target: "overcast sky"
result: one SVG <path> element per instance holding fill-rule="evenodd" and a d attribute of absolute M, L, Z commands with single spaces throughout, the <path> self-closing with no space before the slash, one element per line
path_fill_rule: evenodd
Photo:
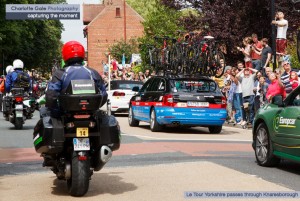
<path fill-rule="evenodd" d="M 78 41 L 83 44 L 86 49 L 86 38 L 83 37 L 83 31 L 84 27 L 82 19 L 83 19 L 82 6 L 83 3 L 88 4 L 96 4 L 100 2 L 102 2 L 102 0 L 67 0 L 67 3 L 70 4 L 81 4 L 81 11 L 80 15 L 81 19 L 79 20 L 61 20 L 61 21 L 64 25 L 65 31 L 62 32 L 62 40 L 64 43 L 71 40 L 75 40 Z"/>

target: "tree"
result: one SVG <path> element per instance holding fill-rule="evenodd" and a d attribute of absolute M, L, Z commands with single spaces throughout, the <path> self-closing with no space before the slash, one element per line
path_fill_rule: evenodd
<path fill-rule="evenodd" d="M 59 20 L 5 20 L 5 3 L 14 4 L 48 4 L 65 2 L 65 0 L 12 0 L 14 1 L 2 0 L 0 6 L 0 25 L 1 23 L 0 32 L 0 53 L 3 67 L 12 64 L 13 60 L 17 58 L 23 60 L 26 69 L 37 68 L 43 72 L 50 72 L 54 61 L 54 59 L 60 59 L 60 51 L 62 44 L 60 40 L 63 27 Z"/>
<path fill-rule="evenodd" d="M 190 0 L 186 0 L 184 5 L 176 0 L 161 0 L 162 3 L 168 7 L 175 10 L 179 10 L 185 7 L 192 7 L 201 15 L 197 16 L 192 14 L 187 17 L 183 17 L 180 22 L 187 30 L 191 31 L 196 29 L 206 31 L 210 33 L 218 40 L 222 40 L 225 44 L 227 48 L 227 53 L 226 58 L 231 64 L 238 59 L 242 59 L 243 56 L 236 50 L 235 46 L 241 46 L 242 40 L 244 37 L 249 36 L 253 33 L 257 33 L 259 38 L 271 38 L 271 17 L 270 0 Z M 289 22 L 289 40 L 293 40 L 293 36 L 300 25 L 300 19 L 299 21 L 300 13 L 298 12 L 289 12 L 293 10 L 293 4 L 289 1 L 276 1 L 276 8 L 286 14 L 285 17 Z"/>
<path fill-rule="evenodd" d="M 116 43 L 109 47 L 109 51 L 112 56 L 118 61 L 122 61 L 123 53 L 125 56 L 125 63 L 129 63 L 132 55 L 133 53 L 137 53 L 138 51 L 138 47 L 137 40 L 133 39 L 130 39 L 129 42 L 127 42 L 123 40 L 119 41 Z"/>
<path fill-rule="evenodd" d="M 127 3 L 138 13 L 145 19 L 146 19 L 150 11 L 155 7 L 156 1 L 157 0 L 126 0 Z"/>

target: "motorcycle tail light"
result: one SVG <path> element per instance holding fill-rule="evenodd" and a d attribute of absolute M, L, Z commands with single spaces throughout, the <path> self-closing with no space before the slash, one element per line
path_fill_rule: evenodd
<path fill-rule="evenodd" d="M 79 161 L 83 161 L 87 160 L 87 156 L 83 155 L 82 156 L 80 155 L 79 154 L 78 159 Z"/>
<path fill-rule="evenodd" d="M 90 115 L 86 114 L 83 114 L 79 115 L 74 115 L 73 117 L 76 119 L 86 119 L 90 117 Z"/>
<path fill-rule="evenodd" d="M 18 102 L 22 102 L 23 101 L 23 97 L 15 97 L 15 101 Z"/>
<path fill-rule="evenodd" d="M 94 123 L 96 122 L 90 122 L 89 125 L 90 128 L 94 128 L 96 124 Z"/>
<path fill-rule="evenodd" d="M 67 128 L 73 128 L 74 127 L 74 123 L 72 122 L 70 122 L 66 124 Z"/>

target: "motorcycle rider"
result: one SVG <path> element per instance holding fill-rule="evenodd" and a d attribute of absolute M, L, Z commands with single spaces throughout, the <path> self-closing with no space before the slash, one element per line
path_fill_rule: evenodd
<path fill-rule="evenodd" d="M 6 73 L 7 75 L 12 72 L 14 71 L 13 66 L 12 65 L 8 65 L 6 68 Z"/>
<path fill-rule="evenodd" d="M 41 113 L 41 117 L 48 116 L 50 111 L 50 116 L 54 117 L 58 117 L 62 114 L 58 106 L 57 99 L 60 94 L 66 90 L 72 80 L 91 80 L 91 77 L 95 83 L 95 85 L 99 90 L 102 94 L 103 99 L 102 100 L 101 106 L 104 105 L 107 100 L 107 94 L 104 83 L 101 77 L 97 71 L 91 68 L 83 66 L 83 63 L 85 55 L 85 50 L 83 46 L 79 42 L 75 41 L 66 42 L 62 48 L 62 55 L 65 65 L 63 69 L 58 69 L 53 73 L 52 80 L 48 83 L 48 87 L 46 93 L 46 105 L 45 103 L 46 108 L 41 108 L 40 113 Z"/>
<path fill-rule="evenodd" d="M 27 73 L 23 71 L 24 65 L 24 63 L 19 59 L 17 59 L 13 61 L 13 68 L 9 71 L 13 71 L 12 72 L 7 74 L 5 83 L 5 87 L 6 93 L 9 93 L 13 87 L 24 87 L 25 91 L 29 91 L 31 87 L 30 82 L 30 77 Z"/>
<path fill-rule="evenodd" d="M 58 118 L 62 115 L 57 101 L 59 95 L 65 92 L 71 81 L 72 80 L 91 80 L 91 77 L 95 83 L 95 85 L 99 90 L 100 93 L 102 93 L 102 101 L 100 107 L 104 105 L 107 100 L 108 96 L 102 78 L 97 71 L 91 68 L 83 66 L 83 62 L 85 55 L 85 51 L 83 46 L 79 42 L 75 41 L 69 41 L 63 45 L 62 50 L 62 57 L 66 65 L 61 69 L 56 69 L 53 74 L 51 80 L 48 84 L 47 90 L 45 96 L 46 101 L 45 106 L 40 108 L 40 115 L 41 119 L 37 123 L 34 129 L 34 136 L 39 132 L 42 127 L 42 118 L 45 117 L 50 116 L 54 118 Z M 43 166 L 47 166 L 49 162 L 49 158 L 45 157 L 44 158 Z"/>
<path fill-rule="evenodd" d="M 6 92 L 5 89 L 5 82 L 8 75 L 12 72 L 13 72 L 13 67 L 12 65 L 8 65 L 6 68 L 6 78 L 3 74 L 3 79 L 0 86 L 1 100 L 0 99 L 1 105 L 1 111 L 3 111 L 3 115 L 6 120 L 8 115 L 7 113 L 7 109 L 6 107 L 2 107 L 3 105 L 3 100 L 5 103 L 6 104 L 7 99 L 5 95 L 6 95 L 5 92 Z"/>

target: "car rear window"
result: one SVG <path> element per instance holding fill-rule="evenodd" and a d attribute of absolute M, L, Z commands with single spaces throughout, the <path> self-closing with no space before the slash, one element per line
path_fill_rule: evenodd
<path fill-rule="evenodd" d="M 143 83 L 135 82 L 137 83 L 132 82 L 134 83 L 127 83 L 121 82 L 123 83 L 112 84 L 111 89 L 111 90 L 120 89 L 127 89 L 131 90 L 133 87 L 138 86 L 140 88 L 142 87 Z"/>
<path fill-rule="evenodd" d="M 184 80 L 180 79 L 182 80 L 171 80 L 171 88 L 172 92 L 183 92 L 192 93 L 209 92 L 214 92 L 218 89 L 217 85 L 214 81 L 210 80 Z"/>

